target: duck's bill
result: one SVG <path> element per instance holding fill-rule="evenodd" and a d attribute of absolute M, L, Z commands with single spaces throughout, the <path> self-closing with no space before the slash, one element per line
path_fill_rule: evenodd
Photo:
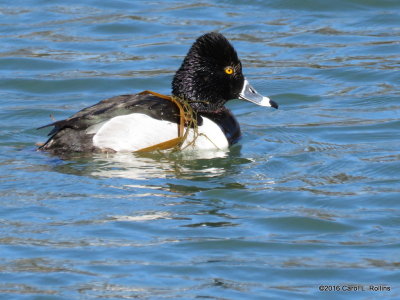
<path fill-rule="evenodd" d="M 249 101 L 261 106 L 272 107 L 277 109 L 278 108 L 278 104 L 272 100 L 260 94 L 251 86 L 249 82 L 245 79 L 244 84 L 242 90 L 239 95 L 239 99 L 241 99 Z"/>

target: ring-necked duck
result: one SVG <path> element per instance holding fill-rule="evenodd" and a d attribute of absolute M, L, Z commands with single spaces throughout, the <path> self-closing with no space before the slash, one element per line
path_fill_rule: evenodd
<path fill-rule="evenodd" d="M 241 135 L 240 126 L 230 111 L 224 106 L 227 101 L 233 99 L 244 99 L 259 105 L 278 108 L 278 105 L 267 97 L 261 95 L 251 86 L 242 73 L 242 66 L 235 50 L 226 38 L 220 33 L 211 32 L 201 36 L 195 41 L 175 75 L 172 82 L 172 97 L 162 95 L 147 91 L 137 94 L 116 96 L 102 101 L 90 107 L 83 109 L 67 119 L 58 121 L 42 127 L 54 126 L 49 135 L 50 139 L 38 149 L 57 153 L 74 152 L 143 151 L 176 147 L 180 149 L 223 149 L 237 142 Z"/>

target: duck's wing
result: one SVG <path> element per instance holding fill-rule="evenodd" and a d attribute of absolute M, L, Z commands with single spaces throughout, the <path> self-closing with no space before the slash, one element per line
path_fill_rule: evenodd
<path fill-rule="evenodd" d="M 177 123 L 179 120 L 179 111 L 175 104 L 170 101 L 164 99 L 153 95 L 140 93 L 140 94 L 123 95 L 117 96 L 103 100 L 96 104 L 86 108 L 76 113 L 67 119 L 54 122 L 38 128 L 39 129 L 54 126 L 48 135 L 53 136 L 65 128 L 69 128 L 77 130 L 85 130 L 91 126 L 108 120 L 114 117 L 134 113 L 139 113 L 144 114 L 156 119 L 165 120 Z"/>

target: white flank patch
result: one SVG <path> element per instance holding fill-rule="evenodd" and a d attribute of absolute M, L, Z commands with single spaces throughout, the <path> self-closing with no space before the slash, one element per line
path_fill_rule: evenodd
<path fill-rule="evenodd" d="M 146 115 L 135 113 L 132 114 L 114 117 L 108 121 L 92 126 L 87 129 L 87 133 L 94 133 L 93 142 L 94 146 L 103 149 L 110 149 L 120 152 L 132 152 L 178 137 L 178 128 L 177 124 L 167 121 L 157 120 Z M 188 137 L 183 146 L 184 149 L 198 149 L 202 150 L 221 149 L 226 149 L 229 145 L 225 136 L 217 124 L 208 119 L 203 117 L 203 125 L 198 127 L 198 135 L 193 144 L 194 131 L 191 128 Z"/>

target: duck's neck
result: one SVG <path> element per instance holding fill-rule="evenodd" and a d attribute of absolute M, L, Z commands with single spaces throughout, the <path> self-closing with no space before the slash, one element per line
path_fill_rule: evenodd
<path fill-rule="evenodd" d="M 217 101 L 213 101 L 213 102 L 205 100 L 200 100 L 186 99 L 183 97 L 178 97 L 173 95 L 179 102 L 185 104 L 185 103 L 189 105 L 195 113 L 217 113 L 226 109 L 224 105 L 226 102 L 225 100 Z"/>

